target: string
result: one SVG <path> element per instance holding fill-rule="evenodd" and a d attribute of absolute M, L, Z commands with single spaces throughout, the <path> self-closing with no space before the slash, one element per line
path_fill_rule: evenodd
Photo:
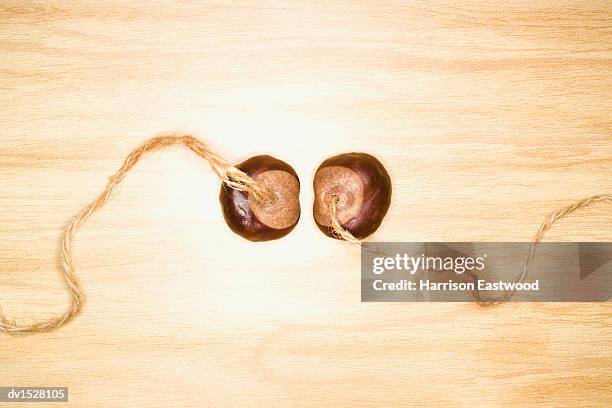
<path fill-rule="evenodd" d="M 547 232 L 551 229 L 556 222 L 581 209 L 597 203 L 606 202 L 612 202 L 612 194 L 602 194 L 593 196 L 583 199 L 561 208 L 548 215 L 545 220 L 540 226 L 531 242 L 528 254 L 522 268 L 521 274 L 515 282 L 520 283 L 524 282 L 533 264 L 537 248 Z M 496 299 L 484 298 L 479 292 L 476 284 L 473 294 L 479 304 L 486 305 L 491 305 L 505 302 L 513 296 L 516 291 L 515 289 L 507 291 L 501 298 Z"/>
<path fill-rule="evenodd" d="M 81 312 L 85 303 L 85 294 L 76 275 L 72 257 L 73 242 L 77 231 L 94 213 L 102 208 L 109 200 L 114 191 L 124 179 L 127 173 L 146 155 L 151 152 L 174 145 L 183 145 L 207 161 L 214 172 L 229 187 L 252 194 L 257 201 L 263 204 L 270 202 L 274 199 L 271 193 L 258 184 L 245 173 L 231 165 L 224 159 L 213 151 L 202 141 L 190 135 L 178 134 L 167 134 L 151 138 L 131 152 L 125 159 L 121 167 L 109 179 L 104 189 L 95 200 L 86 206 L 69 222 L 64 231 L 61 239 L 60 264 L 61 270 L 71 296 L 70 306 L 64 313 L 46 320 L 27 325 L 21 325 L 7 318 L 0 307 L 0 332 L 5 332 L 12 335 L 26 335 L 53 331 L 67 324 Z"/>
<path fill-rule="evenodd" d="M 351 243 L 361 245 L 362 248 L 371 253 L 375 255 L 385 255 L 385 253 L 382 249 L 378 248 L 373 248 L 368 245 L 368 243 L 361 240 L 357 238 L 349 231 L 342 226 L 338 218 L 337 213 L 337 205 L 339 201 L 339 196 L 336 194 L 332 194 L 331 200 L 330 211 L 330 226 L 332 234 L 333 235 L 338 238 Z"/>
<path fill-rule="evenodd" d="M 361 240 L 358 239 L 350 232 L 343 227 L 340 222 L 337 215 L 337 205 L 339 201 L 339 197 L 337 194 L 333 194 L 331 198 L 331 204 L 330 208 L 331 212 L 331 229 L 333 235 L 348 242 L 357 244 L 361 244 Z"/>
<path fill-rule="evenodd" d="M 533 264 L 537 247 L 547 233 L 557 221 L 583 208 L 602 202 L 612 202 L 612 194 L 603 194 L 589 197 L 571 204 L 565 207 L 561 208 L 550 214 L 540 226 L 531 242 L 528 254 L 522 268 L 521 274 L 515 283 L 522 283 L 526 278 Z M 331 199 L 331 225 L 332 233 L 337 237 L 351 243 L 360 244 L 365 243 L 356 238 L 347 230 L 342 226 L 337 216 L 337 204 L 339 200 L 338 196 L 334 194 Z M 506 291 L 502 297 L 498 298 L 487 298 L 482 296 L 477 285 L 478 276 L 471 273 L 465 273 L 473 278 L 475 285 L 472 293 L 477 302 L 482 306 L 494 305 L 505 302 L 513 296 L 516 290 Z M 372 252 L 379 254 L 377 251 Z"/>

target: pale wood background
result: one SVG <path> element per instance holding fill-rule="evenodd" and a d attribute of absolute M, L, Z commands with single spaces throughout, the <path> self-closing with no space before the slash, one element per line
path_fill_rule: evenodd
<path fill-rule="evenodd" d="M 207 166 L 195 156 L 179 149 L 155 154 L 138 165 L 109 206 L 96 215 L 78 235 L 75 258 L 88 297 L 85 312 L 70 325 L 54 333 L 23 338 L 0 336 L 0 386 L 69 386 L 72 407 L 271 406 L 595 407 L 612 405 L 612 307 L 608 304 L 515 304 L 486 309 L 470 304 L 360 304 L 358 248 L 323 237 L 311 218 L 312 174 L 322 159 L 339 152 L 364 151 L 377 155 L 390 170 L 395 186 L 392 209 L 373 240 L 440 241 L 529 240 L 546 214 L 579 198 L 612 190 L 612 4 L 608 1 L 527 1 L 503 2 L 381 1 L 41 2 L 1 0 L 0 13 L 0 306 L 23 323 L 62 312 L 68 299 L 55 265 L 59 235 L 67 220 L 96 195 L 130 150 L 158 131 L 175 130 L 195 131 L 233 162 L 257 153 L 270 153 L 291 163 L 302 177 L 302 218 L 294 233 L 275 243 L 251 244 L 230 233 L 222 219 L 217 199 L 219 184 Z M 559 224 L 547 240 L 612 240 L 610 207 L 587 209 Z"/>

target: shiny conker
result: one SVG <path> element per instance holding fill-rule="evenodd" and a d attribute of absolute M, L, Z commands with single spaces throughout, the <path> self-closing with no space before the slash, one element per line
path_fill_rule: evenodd
<path fill-rule="evenodd" d="M 258 242 L 274 240 L 283 237 L 293 230 L 300 217 L 300 207 L 299 200 L 300 182 L 295 170 L 287 163 L 268 155 L 258 155 L 250 158 L 235 166 L 235 167 L 244 172 L 272 194 L 273 198 L 270 202 L 260 203 L 251 195 L 223 184 L 219 196 L 224 218 L 231 230 L 245 239 Z"/>
<path fill-rule="evenodd" d="M 314 176 L 314 199 L 313 213 L 316 224 L 323 233 L 334 238 L 338 238 L 331 227 L 331 210 L 332 200 L 336 200 L 336 215 L 341 225 L 357 239 L 363 239 L 376 231 L 381 224 L 389 208 L 391 201 L 392 188 L 390 176 L 380 161 L 373 156 L 365 153 L 345 153 L 327 159 L 319 167 Z"/>

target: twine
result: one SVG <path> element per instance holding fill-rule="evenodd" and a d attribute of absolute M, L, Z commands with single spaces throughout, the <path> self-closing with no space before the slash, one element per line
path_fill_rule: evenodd
<path fill-rule="evenodd" d="M 274 200 L 272 194 L 256 183 L 253 179 L 243 172 L 232 166 L 224 159 L 209 148 L 205 143 L 190 135 L 173 134 L 154 137 L 144 143 L 129 154 L 118 171 L 110 177 L 103 192 L 91 203 L 81 210 L 71 222 L 66 227 L 61 240 L 60 266 L 72 299 L 69 308 L 62 314 L 45 321 L 38 322 L 28 325 L 20 325 L 6 317 L 0 307 L 0 332 L 5 332 L 11 335 L 26 335 L 53 331 L 67 324 L 81 312 L 85 303 L 85 294 L 76 275 L 72 259 L 72 248 L 76 232 L 91 216 L 108 202 L 113 192 L 119 185 L 133 166 L 145 155 L 159 149 L 175 145 L 183 145 L 207 161 L 214 172 L 229 187 L 252 194 L 257 201 L 264 204 Z"/>
<path fill-rule="evenodd" d="M 536 250 L 546 233 L 559 220 L 581 209 L 600 202 L 612 202 L 612 194 L 604 194 L 589 197 L 559 209 L 549 215 L 541 225 L 535 235 L 531 243 L 528 254 L 523 266 L 521 274 L 515 283 L 522 283 L 526 278 L 533 264 Z M 338 196 L 334 194 L 331 200 L 331 228 L 333 235 L 348 242 L 356 244 L 364 244 L 366 243 L 356 238 L 347 230 L 342 226 L 337 216 L 337 204 L 339 200 Z M 482 306 L 488 306 L 505 302 L 513 296 L 517 289 L 508 291 L 501 297 L 496 299 L 483 297 L 480 292 L 476 283 L 472 293 L 478 304 Z M 362 246 L 367 250 L 378 255 L 385 255 L 380 253 L 381 249 L 373 250 L 366 246 Z M 478 277 L 470 273 L 465 273 L 473 278 L 474 282 L 477 283 Z"/>
<path fill-rule="evenodd" d="M 337 216 L 337 205 L 339 201 L 339 197 L 337 194 L 333 194 L 331 198 L 331 207 L 330 205 L 331 213 L 331 228 L 332 234 L 336 237 L 344 240 L 351 243 L 357 244 L 361 244 L 361 240 L 360 240 L 353 236 L 353 234 L 344 228 L 341 224 Z"/>
<path fill-rule="evenodd" d="M 525 262 L 524 262 L 521 274 L 515 283 L 522 283 L 526 278 L 533 264 L 535 253 L 539 244 L 544 237 L 547 231 L 551 229 L 556 222 L 565 217 L 581 209 L 592 205 L 596 203 L 605 202 L 612 202 L 612 194 L 603 194 L 589 197 L 576 202 L 565 207 L 559 209 L 549 215 L 541 225 L 537 231 L 531 243 Z M 476 285 L 473 293 L 478 303 L 484 306 L 496 304 L 505 302 L 513 296 L 517 289 L 507 291 L 500 299 L 488 299 L 481 296 Z"/>
<path fill-rule="evenodd" d="M 369 244 L 357 238 L 349 231 L 342 226 L 338 218 L 337 213 L 337 205 L 339 201 L 339 196 L 336 194 L 332 194 L 331 200 L 330 213 L 331 223 L 330 228 L 333 236 L 335 237 L 351 243 L 361 245 L 362 248 L 371 253 L 375 255 L 386 255 L 383 249 L 377 248 L 373 248 L 366 244 Z"/>

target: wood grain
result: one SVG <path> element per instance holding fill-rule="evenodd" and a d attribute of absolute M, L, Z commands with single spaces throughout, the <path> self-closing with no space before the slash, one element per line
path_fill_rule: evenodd
<path fill-rule="evenodd" d="M 69 386 L 71 407 L 266 406 L 591 407 L 612 405 L 612 309 L 609 304 L 509 304 L 490 309 L 468 304 L 360 304 L 358 249 L 322 236 L 311 219 L 312 177 L 319 162 L 336 153 L 358 150 L 376 155 L 388 168 L 395 186 L 391 209 L 374 241 L 529 241 L 545 215 L 575 200 L 612 190 L 612 4 L 608 1 L 536 1 L 490 2 L 386 1 L 32 2 L 5 0 L 0 5 L 0 305 L 7 314 L 25 322 L 62 312 L 68 301 L 56 265 L 59 235 L 67 220 L 95 196 L 131 149 L 160 130 L 197 132 L 229 160 L 238 161 L 257 153 L 272 154 L 292 164 L 302 178 L 302 219 L 293 233 L 281 241 L 254 245 L 232 234 L 223 222 L 217 199 L 219 184 L 206 164 L 187 151 L 171 150 L 154 154 L 135 167 L 110 205 L 97 214 L 77 236 L 75 259 L 88 299 L 84 313 L 70 325 L 55 333 L 22 338 L 0 336 L 0 386 Z M 553 228 L 547 240 L 611 240 L 611 208 L 602 206 L 579 212 Z"/>

